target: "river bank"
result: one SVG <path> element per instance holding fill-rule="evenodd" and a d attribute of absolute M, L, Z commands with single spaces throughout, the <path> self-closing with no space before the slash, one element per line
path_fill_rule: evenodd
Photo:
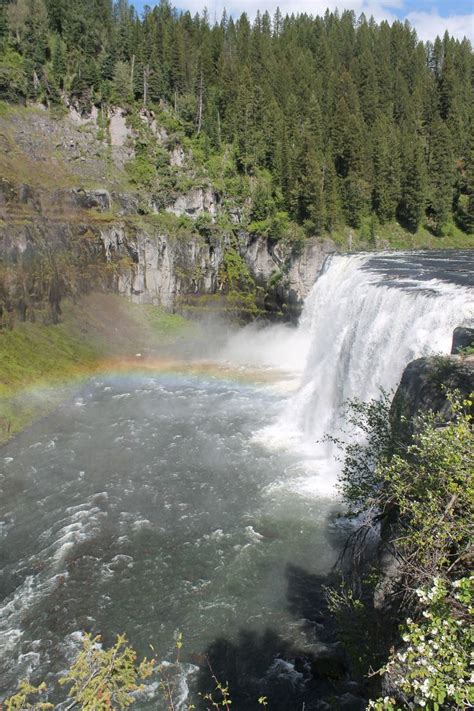
<path fill-rule="evenodd" d="M 136 353 L 145 355 L 150 349 L 165 352 L 171 345 L 195 332 L 197 327 L 178 315 L 170 314 L 159 308 L 148 305 L 139 306 L 115 294 L 94 293 L 83 297 L 75 303 L 67 299 L 62 302 L 60 323 L 47 325 L 41 321 L 17 323 L 14 329 L 3 330 L 0 337 L 0 444 L 4 443 L 39 417 L 52 411 L 69 393 L 72 386 L 100 371 L 119 369 L 121 359 L 125 357 L 137 359 Z"/>

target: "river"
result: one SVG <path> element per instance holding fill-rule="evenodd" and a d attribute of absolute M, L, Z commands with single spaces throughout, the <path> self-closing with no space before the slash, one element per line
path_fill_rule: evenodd
<path fill-rule="evenodd" d="M 410 359 L 432 352 L 449 352 L 452 329 L 472 318 L 473 252 L 337 257 L 328 260 L 306 304 L 298 327 L 247 328 L 235 334 L 192 365 L 180 361 L 166 373 L 138 367 L 102 374 L 77 387 L 72 397 L 52 414 L 25 431 L 1 450 L 0 540 L 2 569 L 0 580 L 0 693 L 12 692 L 18 679 L 29 675 L 52 684 L 80 648 L 82 631 L 101 633 L 107 645 L 122 631 L 140 654 L 149 654 L 152 644 L 161 660 L 174 661 L 177 635 L 183 633 L 183 662 L 176 690 L 176 708 L 185 708 L 186 695 L 196 693 L 204 652 L 219 640 L 244 648 L 256 650 L 272 636 L 275 657 L 289 649 L 311 650 L 319 645 L 317 630 L 307 623 L 302 581 L 329 573 L 348 530 L 340 518 L 335 486 L 337 466 L 323 436 L 337 431 L 346 397 L 375 397 L 379 387 L 393 388 Z M 158 686 L 151 682 L 138 707 L 162 709 Z M 262 676 L 283 673 L 270 658 Z"/>

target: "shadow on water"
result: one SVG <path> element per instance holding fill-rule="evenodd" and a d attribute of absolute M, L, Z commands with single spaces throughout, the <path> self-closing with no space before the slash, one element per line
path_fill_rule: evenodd
<path fill-rule="evenodd" d="M 270 711 L 326 711 L 330 709 L 353 711 L 365 709 L 364 687 L 351 679 L 349 664 L 337 635 L 337 626 L 327 604 L 324 588 L 335 582 L 335 577 L 312 574 L 298 566 L 288 564 L 286 571 L 288 608 L 299 625 L 302 639 L 307 639 L 300 646 L 293 644 L 269 628 L 260 633 L 242 628 L 235 642 L 223 637 L 216 639 L 207 649 L 201 663 L 196 685 L 201 698 L 197 707 L 202 710 L 210 708 L 210 702 L 202 698 L 211 692 L 216 702 L 221 699 L 212 675 L 224 686 L 228 686 L 234 711 L 256 711 L 263 708 L 257 699 L 265 695 Z"/>

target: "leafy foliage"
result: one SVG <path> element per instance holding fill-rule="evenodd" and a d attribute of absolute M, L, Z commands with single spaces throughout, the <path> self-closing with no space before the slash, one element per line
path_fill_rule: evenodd
<path fill-rule="evenodd" d="M 435 577 L 430 588 L 421 588 L 416 591 L 420 604 L 420 612 L 418 622 L 408 618 L 402 635 L 403 647 L 393 655 L 382 671 L 390 676 L 392 685 L 396 688 L 397 696 L 407 702 L 430 711 L 439 711 L 444 708 L 459 709 L 471 708 L 474 704 L 474 690 L 470 670 L 474 661 L 474 634 L 472 625 L 474 612 L 474 576 L 448 582 Z M 369 702 L 369 708 L 379 711 L 395 711 L 400 708 L 400 703 L 392 695 Z"/>
<path fill-rule="evenodd" d="M 61 685 L 71 685 L 69 696 L 77 702 L 84 711 L 107 711 L 111 708 L 123 709 L 133 703 L 132 692 L 136 692 L 142 688 L 141 682 L 153 673 L 155 661 L 145 659 L 136 665 L 137 656 L 135 651 L 127 645 L 127 641 L 124 635 L 118 635 L 116 643 L 108 649 L 103 649 L 100 644 L 100 637 L 86 634 L 84 638 L 82 650 L 65 676 L 59 680 Z"/>
<path fill-rule="evenodd" d="M 402 631 L 403 647 L 392 653 L 388 664 L 381 670 L 390 685 L 390 695 L 372 702 L 370 708 L 388 711 L 410 708 L 426 708 L 433 711 L 443 708 L 464 709 L 473 703 L 472 689 L 469 685 L 473 635 L 472 626 L 474 580 L 469 574 L 472 558 L 472 540 L 474 513 L 474 435 L 472 425 L 472 399 L 462 399 L 457 392 L 449 394 L 451 417 L 449 422 L 432 412 L 422 413 L 415 420 L 411 441 L 394 441 L 388 413 L 389 400 L 385 393 L 379 402 L 352 403 L 349 412 L 349 422 L 366 436 L 364 440 L 343 444 L 345 455 L 341 487 L 352 514 L 363 518 L 356 537 L 384 519 L 390 520 L 391 534 L 390 546 L 397 563 L 397 580 L 394 592 L 400 596 L 405 614 L 410 614 Z M 332 599 L 338 611 L 361 607 L 360 600 L 332 591 Z"/>
<path fill-rule="evenodd" d="M 259 312 L 259 308 L 257 304 L 257 288 L 254 280 L 244 260 L 235 247 L 231 247 L 225 252 L 221 269 L 219 274 L 220 288 L 225 291 L 228 305 L 228 309 L 244 316 L 256 316 Z"/>
<path fill-rule="evenodd" d="M 27 680 L 20 681 L 17 693 L 12 696 L 5 701 L 5 711 L 46 711 L 55 707 L 48 702 L 40 701 L 36 698 L 31 698 L 43 694 L 46 690 L 46 684 L 43 683 L 38 686 L 31 685 Z"/>

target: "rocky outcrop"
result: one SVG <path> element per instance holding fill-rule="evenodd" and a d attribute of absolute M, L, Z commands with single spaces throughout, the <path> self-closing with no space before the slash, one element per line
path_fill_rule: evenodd
<path fill-rule="evenodd" d="M 256 306 L 274 319 L 294 320 L 298 318 L 303 300 L 309 291 L 328 253 L 335 250 L 333 242 L 309 240 L 297 248 L 289 242 L 254 237 L 237 227 L 224 230 L 214 220 L 220 207 L 219 196 L 210 188 L 195 189 L 179 197 L 168 210 L 175 215 L 197 218 L 207 213 L 209 222 L 187 225 L 152 214 L 152 197 L 146 205 L 142 195 L 99 189 L 73 188 L 50 191 L 2 180 L 0 186 L 0 250 L 3 265 L 0 272 L 0 297 L 4 321 L 11 322 L 16 311 L 22 319 L 33 318 L 39 313 L 54 312 L 53 320 L 58 318 L 61 298 L 82 293 L 93 288 L 111 288 L 139 303 L 152 303 L 173 310 L 201 307 L 200 300 L 216 308 L 226 291 L 226 281 L 223 275 L 226 249 L 237 250 L 255 283 Z"/>
<path fill-rule="evenodd" d="M 82 107 L 71 105 L 64 120 L 54 120 L 43 107 L 0 120 L 0 142 L 5 155 L 9 154 L 8 170 L 0 180 L 0 300 L 3 323 L 13 323 L 18 312 L 22 318 L 37 318 L 53 310 L 57 319 L 61 297 L 78 295 L 89 289 L 114 289 L 136 301 L 162 305 L 171 310 L 186 308 L 221 308 L 227 292 L 232 292 L 228 307 L 236 316 L 241 304 L 246 319 L 265 314 L 272 319 L 297 320 L 302 304 L 327 254 L 336 248 L 330 241 L 307 240 L 299 244 L 251 235 L 243 228 L 250 203 L 220 192 L 197 168 L 191 151 L 185 150 L 177 135 L 161 126 L 158 115 L 144 109 L 136 116 L 117 106 L 99 112 L 93 106 L 86 115 Z M 149 192 L 144 189 L 128 190 L 132 174 L 124 168 L 134 154 L 134 142 L 141 133 L 158 148 L 166 164 Z M 239 264 L 226 273 L 225 254 L 231 249 Z M 26 174 L 31 176 L 31 185 L 24 182 Z"/>
<path fill-rule="evenodd" d="M 110 142 L 112 147 L 124 147 L 128 139 L 131 135 L 131 131 L 128 129 L 126 121 L 126 113 L 122 108 L 117 107 L 112 109 L 109 114 L 109 124 Z"/>
<path fill-rule="evenodd" d="M 210 188 L 196 188 L 176 198 L 171 204 L 166 207 L 166 211 L 177 216 L 186 216 L 195 219 L 202 214 L 206 213 L 213 217 L 216 215 L 219 203 L 219 196 Z"/>
<path fill-rule="evenodd" d="M 453 339 L 452 343 L 451 354 L 457 355 L 468 349 L 474 349 L 474 329 L 463 326 L 460 326 L 455 329 L 453 333 Z"/>
<path fill-rule="evenodd" d="M 279 316 L 290 321 L 297 321 L 300 314 L 303 302 L 311 289 L 320 271 L 327 256 L 336 251 L 336 244 L 329 239 L 321 240 L 310 239 L 297 248 L 283 241 L 276 242 L 270 238 L 255 237 L 244 233 L 245 246 L 243 252 L 243 256 L 257 283 L 266 290 L 265 305 L 266 311 L 274 316 Z"/>
<path fill-rule="evenodd" d="M 428 411 L 432 411 L 440 414 L 442 418 L 448 420 L 451 416 L 451 407 L 448 395 L 449 391 L 457 390 L 465 397 L 469 396 L 474 390 L 474 356 L 463 357 L 450 355 L 452 356 L 435 356 L 418 359 L 409 363 L 404 372 L 399 386 L 393 400 L 390 414 L 394 436 L 399 441 L 408 441 L 416 426 L 416 416 Z"/>
<path fill-rule="evenodd" d="M 100 234 L 106 258 L 110 264 L 121 258 L 127 261 L 116 273 L 116 288 L 119 293 L 129 296 L 134 302 L 160 305 L 170 310 L 177 308 L 180 297 L 195 295 L 215 294 L 218 289 L 218 276 L 226 244 L 226 237 L 209 242 L 198 236 L 192 235 L 184 239 L 173 237 L 159 230 L 155 231 L 141 227 L 137 229 L 120 225 L 101 229 Z"/>
<path fill-rule="evenodd" d="M 307 296 L 323 266 L 325 260 L 328 255 L 337 252 L 336 244 L 330 239 L 327 238 L 321 241 L 313 239 L 306 242 L 298 256 L 291 260 L 289 267 L 288 279 L 289 287 L 297 296 L 300 302 Z"/>
<path fill-rule="evenodd" d="M 393 399 L 390 411 L 392 437 L 395 445 L 405 447 L 410 441 L 417 428 L 417 418 L 427 412 L 433 412 L 439 415 L 441 423 L 449 421 L 453 416 L 449 393 L 458 390 L 463 398 L 469 397 L 474 391 L 474 356 L 448 355 L 450 356 L 434 356 L 416 359 L 407 365 Z M 381 544 L 378 551 L 378 563 L 382 576 L 376 589 L 374 603 L 375 609 L 382 611 L 390 602 L 390 595 L 399 580 L 400 560 L 394 557 L 390 541 L 399 536 L 399 531 L 396 511 L 387 511 L 381 527 Z M 460 342 L 464 344 L 472 330 L 465 327 L 457 327 L 453 335 L 453 352 Z"/>
<path fill-rule="evenodd" d="M 0 328 L 13 326 L 16 320 L 41 320 L 55 323 L 60 319 L 62 299 L 66 296 L 75 297 L 94 289 L 99 290 L 113 287 L 112 273 L 106 267 L 103 247 L 98 234 L 88 224 L 39 218 L 0 225 Z"/>
<path fill-rule="evenodd" d="M 96 209 L 100 211 L 106 211 L 111 209 L 111 197 L 108 191 L 104 189 L 91 190 L 87 190 L 80 188 L 72 191 L 71 196 L 73 204 L 80 209 Z"/>

